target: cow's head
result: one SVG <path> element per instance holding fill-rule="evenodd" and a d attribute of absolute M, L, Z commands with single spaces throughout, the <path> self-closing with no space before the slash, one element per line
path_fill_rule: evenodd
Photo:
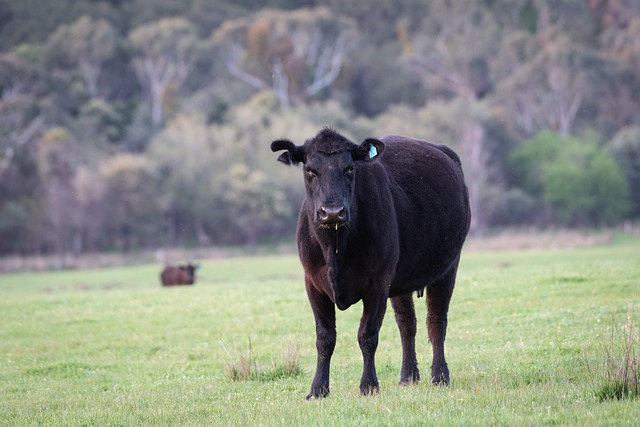
<path fill-rule="evenodd" d="M 189 264 L 185 265 L 179 267 L 181 271 L 185 274 L 186 274 L 186 284 L 193 284 L 195 281 L 195 272 L 199 269 L 200 265 L 196 264 L 188 263 Z"/>
<path fill-rule="evenodd" d="M 351 218 L 351 209 L 353 205 L 355 182 L 359 163 L 376 161 L 385 149 L 384 143 L 376 139 L 367 139 L 360 145 L 355 144 L 332 129 L 324 128 L 314 137 L 306 141 L 303 146 L 298 146 L 287 140 L 277 140 L 272 142 L 271 147 L 273 152 L 287 150 L 278 157 L 279 162 L 289 165 L 296 165 L 302 163 L 305 181 L 306 196 L 313 210 L 313 219 L 319 226 L 337 227 L 348 223 Z"/>

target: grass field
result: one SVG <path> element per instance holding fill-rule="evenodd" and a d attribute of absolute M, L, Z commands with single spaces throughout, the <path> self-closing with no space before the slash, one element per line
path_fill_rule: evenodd
<path fill-rule="evenodd" d="M 624 324 L 631 304 L 640 318 L 640 240 L 625 239 L 608 246 L 574 249 L 464 252 L 450 313 L 446 349 L 452 381 L 450 387 L 433 387 L 427 382 L 431 351 L 426 335 L 424 299 L 416 300 L 420 326 L 417 347 L 423 381 L 416 386 L 398 387 L 401 356 L 399 337 L 390 306 L 381 333 L 376 363 L 382 392 L 374 397 L 360 397 L 358 388 L 362 365 L 356 336 L 361 304 L 338 314 L 338 341 L 332 364 L 331 395 L 323 400 L 305 402 L 315 366 L 315 340 L 313 319 L 302 284 L 302 272 L 295 255 L 204 261 L 196 287 L 160 288 L 158 265 L 106 269 L 0 275 L 0 425 L 367 425 L 639 425 L 640 399 L 598 400 L 595 391 L 601 384 L 602 340 Z M 227 367 L 244 358 L 251 359 L 251 365 L 258 374 L 245 381 L 230 380 Z M 295 350 L 301 373 L 283 374 L 282 368 Z"/>

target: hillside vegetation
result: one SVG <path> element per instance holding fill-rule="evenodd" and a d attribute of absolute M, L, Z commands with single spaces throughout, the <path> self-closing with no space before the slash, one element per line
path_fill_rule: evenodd
<path fill-rule="evenodd" d="M 640 216 L 640 3 L 636 1 L 576 0 L 482 0 L 467 2 L 404 0 L 363 1 L 139 0 L 124 1 L 0 0 L 0 254 L 58 254 L 180 246 L 256 244 L 290 239 L 303 192 L 299 170 L 280 167 L 268 147 L 271 140 L 286 137 L 299 144 L 328 124 L 358 142 L 368 136 L 401 133 L 449 145 L 460 154 L 470 189 L 475 233 L 501 226 L 602 227 Z"/>

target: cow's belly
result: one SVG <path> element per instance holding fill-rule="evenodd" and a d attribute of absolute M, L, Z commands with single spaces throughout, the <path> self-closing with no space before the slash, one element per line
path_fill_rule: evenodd
<path fill-rule="evenodd" d="M 439 279 L 453 267 L 454 267 L 459 256 L 460 248 L 449 248 L 439 252 L 437 257 L 428 252 L 422 256 L 418 253 L 414 253 L 409 263 L 406 257 L 401 257 L 396 274 L 389 291 L 391 297 L 421 290 L 435 282 Z"/>

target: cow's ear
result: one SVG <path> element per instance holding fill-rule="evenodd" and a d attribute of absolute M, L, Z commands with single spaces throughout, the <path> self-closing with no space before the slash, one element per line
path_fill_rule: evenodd
<path fill-rule="evenodd" d="M 377 160 L 384 151 L 386 145 L 381 141 L 374 138 L 368 138 L 356 149 L 356 155 L 354 156 L 354 160 L 373 161 Z"/>
<path fill-rule="evenodd" d="M 278 161 L 279 161 L 287 165 L 296 165 L 304 160 L 304 148 L 297 146 L 288 140 L 276 140 L 271 143 L 271 150 L 275 152 L 283 150 L 287 150 L 278 157 Z"/>

